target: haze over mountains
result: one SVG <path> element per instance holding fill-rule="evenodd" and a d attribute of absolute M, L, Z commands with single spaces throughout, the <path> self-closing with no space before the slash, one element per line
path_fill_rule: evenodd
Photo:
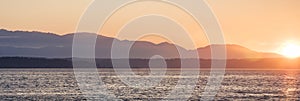
<path fill-rule="evenodd" d="M 63 36 L 61 36 L 51 33 L 36 32 L 16 31 L 8 31 L 2 29 L 0 32 L 0 57 L 34 57 L 57 58 L 68 58 L 72 57 L 72 46 L 73 38 L 74 34 L 71 33 Z M 130 58 L 138 58 L 147 59 L 155 55 L 160 55 L 166 58 L 179 58 L 179 54 L 174 44 L 167 43 L 155 44 L 148 42 L 140 41 L 136 41 L 131 49 L 130 54 Z M 237 45 L 226 45 L 227 49 L 227 58 L 230 59 L 258 58 L 279 58 L 283 56 L 273 53 L 265 53 L 257 52 L 241 46 Z M 111 58 L 111 45 L 114 40 L 119 44 L 121 48 L 130 44 L 133 41 L 124 40 L 120 40 L 113 38 L 102 36 L 98 36 L 96 46 L 96 58 Z M 219 47 L 222 45 L 212 45 L 200 48 L 196 50 L 187 50 L 181 47 L 177 46 L 178 50 L 182 51 L 185 58 L 192 58 L 196 57 L 191 53 L 197 51 L 199 54 L 199 58 L 206 59 L 210 59 L 211 47 Z"/>

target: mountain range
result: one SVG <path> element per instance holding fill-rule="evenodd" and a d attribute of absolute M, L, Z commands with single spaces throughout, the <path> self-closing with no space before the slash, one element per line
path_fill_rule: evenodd
<path fill-rule="evenodd" d="M 57 58 L 68 58 L 72 57 L 72 46 L 74 34 L 72 33 L 61 36 L 53 33 L 36 32 L 20 31 L 9 31 L 1 28 L 0 33 L 0 57 L 34 57 Z M 181 51 L 185 58 L 195 58 L 195 56 L 189 53 L 194 52 L 198 52 L 199 58 L 204 59 L 211 59 L 211 47 L 224 47 L 221 45 L 211 45 L 193 50 L 188 50 L 170 43 L 166 43 L 155 44 L 150 42 L 140 41 L 135 41 L 133 46 L 130 51 L 130 58 L 137 58 L 148 59 L 152 57 L 150 56 L 156 55 L 160 55 L 166 58 L 179 58 L 180 56 L 177 49 Z M 227 54 L 227 59 L 235 59 L 258 58 L 281 58 L 282 56 L 274 53 L 258 52 L 252 50 L 242 46 L 238 45 L 230 44 L 226 44 Z M 111 58 L 111 48 L 113 41 L 116 41 L 121 48 L 119 49 L 123 49 L 122 46 L 126 46 L 133 42 L 128 40 L 121 40 L 114 38 L 98 35 L 95 47 L 96 53 L 96 58 Z M 83 34 L 92 34 L 90 33 L 80 33 Z"/>

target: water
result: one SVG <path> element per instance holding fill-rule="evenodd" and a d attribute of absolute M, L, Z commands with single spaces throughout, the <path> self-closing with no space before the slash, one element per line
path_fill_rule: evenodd
<path fill-rule="evenodd" d="M 36 100 L 40 99 L 49 100 L 87 100 L 88 98 L 84 97 L 78 86 L 72 69 L 0 69 L 0 98 L 3 100 Z M 299 71 L 291 70 L 227 70 L 220 89 L 215 99 L 216 100 L 299 100 L 300 92 Z M 162 98 L 168 94 L 176 84 L 178 80 L 179 70 L 172 70 L 167 72 L 167 78 L 155 87 L 153 87 L 146 89 L 140 89 L 128 86 L 121 81 L 111 69 L 102 69 L 100 74 L 108 89 L 108 90 L 118 98 L 124 100 L 157 100 Z M 202 71 L 198 82 L 190 99 L 191 100 L 199 100 L 203 91 L 209 75 L 209 71 Z M 141 69 L 143 70 L 135 70 L 136 74 L 141 75 L 147 75 L 149 71 Z"/>

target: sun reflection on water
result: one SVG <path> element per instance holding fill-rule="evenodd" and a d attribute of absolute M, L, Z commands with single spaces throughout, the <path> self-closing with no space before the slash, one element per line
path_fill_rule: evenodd
<path fill-rule="evenodd" d="M 285 100 L 289 100 L 291 98 L 295 98 L 297 97 L 295 91 L 296 93 L 297 87 L 296 89 L 297 81 L 296 83 L 297 79 L 297 71 L 287 70 L 289 71 L 286 71 L 284 78 L 285 86 L 284 84 L 285 88 L 284 90 L 285 95 L 288 99 Z"/>

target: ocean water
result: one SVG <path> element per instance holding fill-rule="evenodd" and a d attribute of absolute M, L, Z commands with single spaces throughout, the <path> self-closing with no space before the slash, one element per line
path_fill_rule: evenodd
<path fill-rule="evenodd" d="M 72 69 L 0 69 L 0 99 L 3 100 L 84 100 L 93 99 L 84 96 L 77 83 L 74 73 Z M 300 72 L 296 70 L 227 70 L 218 92 L 214 100 L 299 100 L 300 94 L 300 76 Z M 99 70 L 99 76 L 105 84 L 108 91 L 120 100 L 160 100 L 166 96 L 178 82 L 180 71 L 178 70 L 171 70 L 166 73 L 166 78 L 161 81 L 157 86 L 144 89 L 128 86 L 120 80 L 113 70 L 109 69 Z M 209 75 L 209 71 L 201 71 L 197 84 L 188 100 L 198 100 L 200 99 Z M 142 77 L 150 73 L 147 69 L 137 69 L 139 70 L 134 70 L 136 74 Z M 88 77 L 86 81 L 90 81 Z M 89 86 L 92 88 L 95 86 Z"/>

